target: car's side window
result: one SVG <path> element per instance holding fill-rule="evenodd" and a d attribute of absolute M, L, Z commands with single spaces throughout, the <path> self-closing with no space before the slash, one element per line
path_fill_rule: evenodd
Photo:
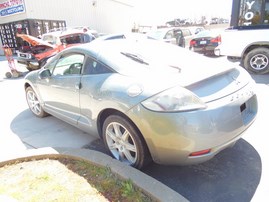
<path fill-rule="evenodd" d="M 87 57 L 84 68 L 83 73 L 85 75 L 94 74 L 98 74 L 111 73 L 112 71 L 105 65 L 99 62 L 98 62 L 92 58 L 88 57 Z"/>
<path fill-rule="evenodd" d="M 183 34 L 183 36 L 190 36 L 191 34 L 191 32 L 189 30 L 185 29 L 186 30 L 182 30 Z"/>
<path fill-rule="evenodd" d="M 165 36 L 165 39 L 172 39 L 174 36 L 173 30 L 169 31 L 168 31 Z"/>
<path fill-rule="evenodd" d="M 58 61 L 52 73 L 52 75 L 56 76 L 63 75 L 69 75 L 80 74 L 83 64 L 84 59 L 84 55 L 74 53 L 76 54 L 71 54 L 62 56 Z"/>
<path fill-rule="evenodd" d="M 54 61 L 48 64 L 46 68 L 50 70 L 51 74 L 52 73 L 55 66 L 57 62 L 57 60 Z"/>

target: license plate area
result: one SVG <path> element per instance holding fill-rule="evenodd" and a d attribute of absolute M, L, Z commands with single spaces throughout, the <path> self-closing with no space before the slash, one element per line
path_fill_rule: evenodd
<path fill-rule="evenodd" d="M 240 109 L 242 120 L 244 124 L 244 125 L 248 125 L 255 117 L 257 113 L 257 99 L 255 94 L 254 96 L 253 96 L 248 100 L 240 106 Z"/>
<path fill-rule="evenodd" d="M 20 57 L 26 58 L 28 56 L 25 54 L 19 54 L 19 58 Z"/>
<path fill-rule="evenodd" d="M 246 103 L 245 103 L 241 105 L 240 108 L 241 114 L 245 109 L 246 111 Z"/>
<path fill-rule="evenodd" d="M 207 41 L 203 40 L 205 41 L 200 41 L 200 45 L 204 45 L 207 44 Z"/>

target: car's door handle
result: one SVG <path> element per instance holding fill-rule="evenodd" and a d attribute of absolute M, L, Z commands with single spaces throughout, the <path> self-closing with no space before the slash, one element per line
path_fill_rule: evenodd
<path fill-rule="evenodd" d="M 78 90 L 81 89 L 81 83 L 79 82 L 75 84 L 75 88 Z"/>

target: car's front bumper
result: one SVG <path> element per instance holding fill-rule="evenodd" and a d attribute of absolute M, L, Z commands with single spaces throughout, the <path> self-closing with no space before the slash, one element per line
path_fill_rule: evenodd
<path fill-rule="evenodd" d="M 33 65 L 37 65 L 37 66 L 39 65 L 38 61 L 32 54 L 28 53 L 26 53 L 18 52 L 17 55 L 18 55 L 17 62 L 21 64 L 27 65 L 31 64 Z"/>
<path fill-rule="evenodd" d="M 198 110 L 186 112 L 168 113 L 160 113 L 147 110 L 142 105 L 138 105 L 129 112 L 128 115 L 134 122 L 140 130 L 144 137 L 154 161 L 161 164 L 185 165 L 199 163 L 206 161 L 214 157 L 217 153 L 226 148 L 233 145 L 240 138 L 243 133 L 254 121 L 257 113 L 258 107 L 256 95 L 249 84 L 242 89 L 233 94 L 215 101 L 207 103 L 207 109 L 203 110 Z M 210 149 L 210 152 L 206 154 L 198 156 L 190 156 L 191 153 L 200 151 Z"/>

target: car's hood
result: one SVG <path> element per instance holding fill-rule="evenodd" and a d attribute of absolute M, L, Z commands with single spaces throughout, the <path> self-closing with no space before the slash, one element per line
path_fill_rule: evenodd
<path fill-rule="evenodd" d="M 51 44 L 45 41 L 30 35 L 22 34 L 17 34 L 17 37 L 19 37 L 23 39 L 25 41 L 29 43 L 33 46 L 43 45 L 49 47 L 53 48 L 55 47 Z"/>

